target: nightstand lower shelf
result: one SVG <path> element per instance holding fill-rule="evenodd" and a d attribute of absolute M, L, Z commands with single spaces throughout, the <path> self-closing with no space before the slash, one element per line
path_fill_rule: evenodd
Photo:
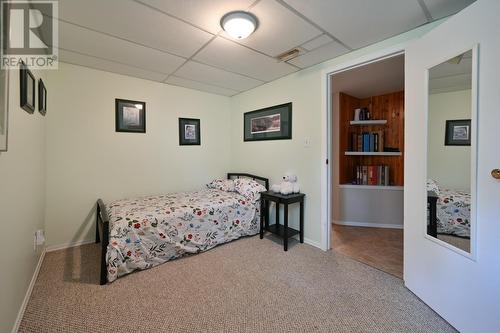
<path fill-rule="evenodd" d="M 278 225 L 274 224 L 267 227 L 266 230 L 274 234 L 276 234 L 283 238 L 284 236 L 285 228 L 283 225 L 279 224 Z M 289 238 L 296 235 L 300 233 L 299 231 L 289 227 L 287 229 L 287 234 L 288 238 Z"/>

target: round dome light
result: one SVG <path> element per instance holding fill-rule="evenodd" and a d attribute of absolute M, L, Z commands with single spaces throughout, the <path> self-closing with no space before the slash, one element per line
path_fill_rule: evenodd
<path fill-rule="evenodd" d="M 226 14 L 222 18 L 220 23 L 222 28 L 232 37 L 236 39 L 242 39 L 246 38 L 250 35 L 256 30 L 257 26 L 257 18 L 253 15 L 247 12 L 239 11 L 235 11 Z"/>

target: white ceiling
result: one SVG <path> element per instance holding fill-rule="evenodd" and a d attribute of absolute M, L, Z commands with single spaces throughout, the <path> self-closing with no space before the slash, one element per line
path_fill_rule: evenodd
<path fill-rule="evenodd" d="M 470 0 L 255 0 L 59 0 L 59 44 L 61 61 L 136 77 L 224 95 L 231 96 L 302 69 L 409 30 L 426 23 L 455 13 L 475 1 Z M 220 27 L 220 18 L 226 13 L 235 10 L 246 10 L 256 15 L 259 21 L 258 29 L 249 38 L 239 41 L 232 40 Z M 287 62 L 277 62 L 276 56 L 297 47 L 301 49 L 300 55 Z"/>
<path fill-rule="evenodd" d="M 453 61 L 446 61 L 434 67 L 429 70 L 429 93 L 433 94 L 464 90 L 471 89 L 472 85 L 472 51 L 465 52 L 458 64 Z"/>
<path fill-rule="evenodd" d="M 376 96 L 398 91 L 404 90 L 404 55 L 400 55 L 394 57 L 342 72 L 333 76 L 332 83 L 333 92 L 342 92 L 354 97 L 362 99 L 372 96 Z"/>

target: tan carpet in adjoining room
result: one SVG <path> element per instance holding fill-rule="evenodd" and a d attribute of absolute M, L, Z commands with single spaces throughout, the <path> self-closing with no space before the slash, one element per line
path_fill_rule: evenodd
<path fill-rule="evenodd" d="M 256 236 L 235 241 L 204 253 L 170 262 L 149 270 L 131 274 L 106 286 L 98 286 L 98 247 L 93 244 L 47 254 L 20 327 L 20 332 L 59 332 L 63 333 L 96 332 L 376 332 L 455 332 L 453 328 L 404 287 L 402 280 L 331 251 L 324 252 L 308 245 L 293 243 L 285 253 L 280 243 L 267 238 L 261 240 Z"/>

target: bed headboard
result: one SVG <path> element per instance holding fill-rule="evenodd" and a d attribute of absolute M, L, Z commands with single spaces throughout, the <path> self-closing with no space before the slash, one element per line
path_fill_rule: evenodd
<path fill-rule="evenodd" d="M 251 174 L 245 173 L 228 173 L 227 175 L 227 179 L 229 179 L 234 178 L 232 177 L 239 178 L 244 177 L 253 179 L 253 180 L 262 182 L 268 191 L 269 189 L 269 179 L 267 178 Z"/>

